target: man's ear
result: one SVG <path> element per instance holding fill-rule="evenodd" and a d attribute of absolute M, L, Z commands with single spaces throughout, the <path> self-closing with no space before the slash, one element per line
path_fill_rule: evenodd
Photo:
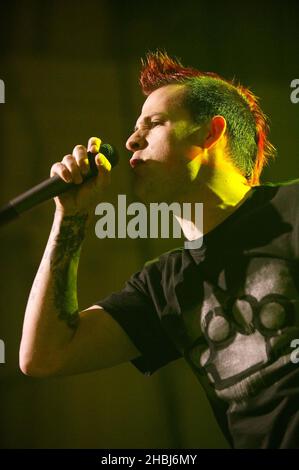
<path fill-rule="evenodd" d="M 220 115 L 215 115 L 210 121 L 208 132 L 205 139 L 203 144 L 203 148 L 209 149 L 213 146 L 222 138 L 225 133 L 227 125 L 224 117 Z"/>

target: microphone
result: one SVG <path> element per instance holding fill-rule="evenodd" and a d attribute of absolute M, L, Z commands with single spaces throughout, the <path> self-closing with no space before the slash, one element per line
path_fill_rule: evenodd
<path fill-rule="evenodd" d="M 10 201 L 0 209 L 0 225 L 3 225 L 16 218 L 24 212 L 39 204 L 60 194 L 72 188 L 80 186 L 74 183 L 67 183 L 58 176 L 54 175 L 25 192 Z M 118 162 L 118 155 L 116 149 L 109 144 L 101 144 L 100 151 L 108 160 L 113 168 Z M 96 154 L 89 152 L 87 153 L 90 167 L 89 172 L 82 178 L 85 181 L 96 175 L 98 171 L 95 161 Z"/>

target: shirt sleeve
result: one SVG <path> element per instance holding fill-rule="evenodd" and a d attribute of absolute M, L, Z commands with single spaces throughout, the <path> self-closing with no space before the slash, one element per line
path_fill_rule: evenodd
<path fill-rule="evenodd" d="M 138 349 L 141 355 L 130 362 L 142 373 L 149 376 L 168 363 L 182 356 L 164 329 L 161 322 L 161 313 L 158 306 L 164 303 L 161 298 L 161 281 L 159 278 L 159 272 L 156 270 L 154 274 L 155 278 L 151 281 L 147 267 L 148 262 L 141 271 L 134 273 L 126 283 L 123 289 L 110 295 L 95 303 L 99 305 L 115 319 L 129 336 L 131 340 Z"/>

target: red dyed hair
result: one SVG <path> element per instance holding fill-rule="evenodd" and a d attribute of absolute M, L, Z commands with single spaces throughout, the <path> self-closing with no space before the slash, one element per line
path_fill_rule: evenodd
<path fill-rule="evenodd" d="M 185 84 L 190 78 L 201 77 L 208 77 L 223 81 L 233 87 L 247 104 L 255 122 L 255 138 L 257 150 L 253 168 L 250 176 L 248 179 L 248 184 L 253 185 L 259 184 L 259 180 L 262 170 L 270 157 L 274 156 L 275 149 L 268 139 L 269 127 L 267 119 L 261 108 L 257 97 L 247 88 L 233 81 L 228 80 L 213 72 L 203 72 L 191 67 L 184 67 L 179 59 L 170 57 L 166 52 L 157 51 L 148 53 L 145 60 L 142 60 L 142 67 L 140 77 L 140 82 L 143 93 L 147 96 L 157 89 L 168 84 L 178 83 Z"/>

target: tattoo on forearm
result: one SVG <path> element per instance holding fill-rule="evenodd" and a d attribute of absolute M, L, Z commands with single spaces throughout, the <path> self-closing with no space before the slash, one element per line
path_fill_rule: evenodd
<path fill-rule="evenodd" d="M 77 298 L 77 271 L 82 243 L 85 236 L 88 215 L 72 215 L 64 218 L 60 227 L 59 233 L 54 238 L 55 247 L 50 256 L 50 265 L 54 276 L 53 280 L 54 284 L 54 304 L 59 313 L 59 318 L 67 323 L 69 327 L 76 328 L 79 320 L 79 314 Z"/>

